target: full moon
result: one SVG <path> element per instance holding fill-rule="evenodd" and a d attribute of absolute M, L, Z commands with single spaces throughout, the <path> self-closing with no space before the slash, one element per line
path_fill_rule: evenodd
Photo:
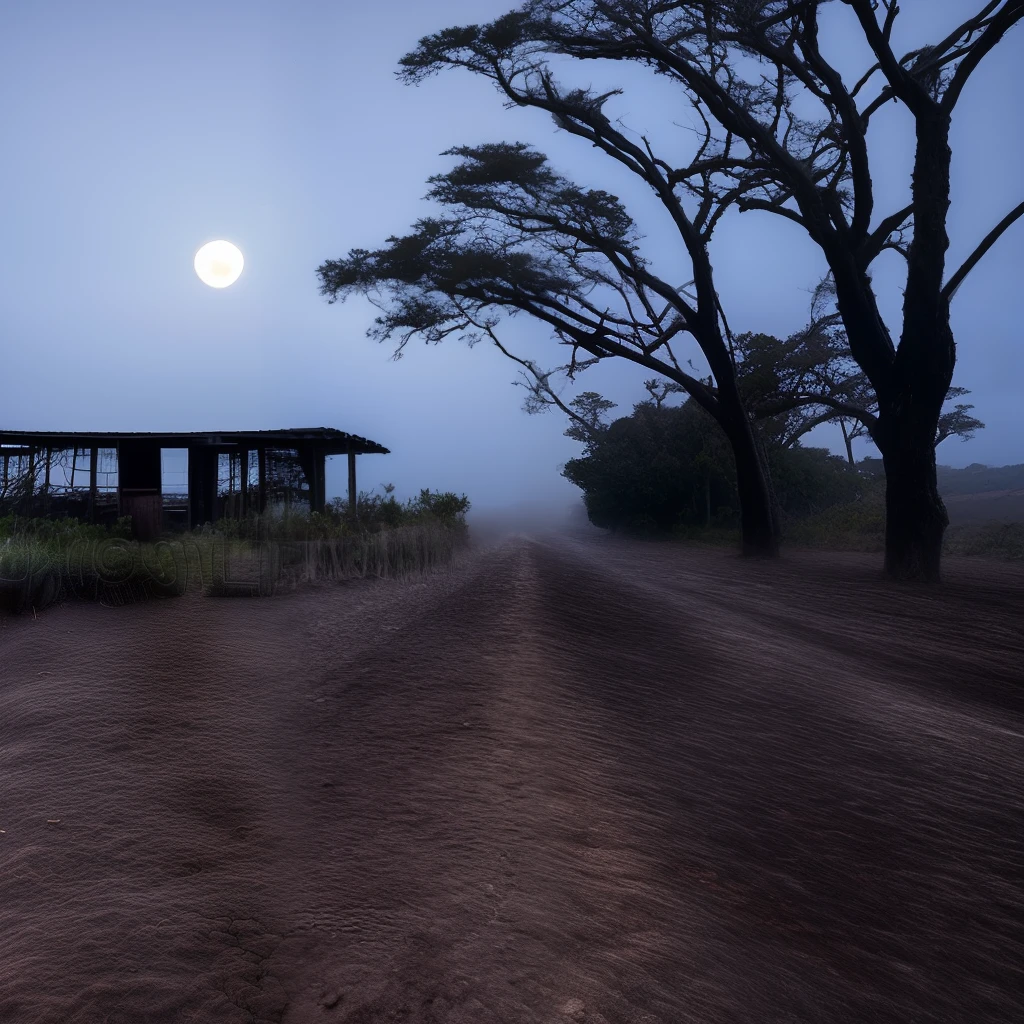
<path fill-rule="evenodd" d="M 195 255 L 194 264 L 195 271 L 202 282 L 213 288 L 225 288 L 233 284 L 240 276 L 244 263 L 241 251 L 233 243 L 223 240 L 217 240 L 204 244 Z"/>

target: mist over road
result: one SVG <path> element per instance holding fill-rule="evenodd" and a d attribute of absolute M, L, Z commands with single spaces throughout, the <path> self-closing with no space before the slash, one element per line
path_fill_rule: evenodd
<path fill-rule="evenodd" d="M 2 625 L 0 649 L 0 1021 L 484 1022 L 1015 1021 L 1024 1019 L 1024 569 L 991 563 L 951 560 L 941 591 L 884 583 L 875 556 L 787 555 L 780 564 L 748 563 L 721 552 L 578 535 L 513 536 L 424 581 L 310 588 L 264 601 L 185 599 L 113 609 L 78 604 Z"/>

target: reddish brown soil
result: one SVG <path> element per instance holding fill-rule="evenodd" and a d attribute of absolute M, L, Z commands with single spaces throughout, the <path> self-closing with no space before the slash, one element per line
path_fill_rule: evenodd
<path fill-rule="evenodd" d="M 0 639 L 0 1022 L 39 1022 L 613 1022 L 971 1022 L 1024 1020 L 1024 569 L 951 560 L 942 590 L 890 585 L 878 578 L 878 556 L 789 555 L 780 564 L 746 563 L 723 553 L 582 538 L 514 539 L 424 583 L 323 587 L 267 600 L 185 599 L 118 608 L 78 605 L 4 623 Z"/>

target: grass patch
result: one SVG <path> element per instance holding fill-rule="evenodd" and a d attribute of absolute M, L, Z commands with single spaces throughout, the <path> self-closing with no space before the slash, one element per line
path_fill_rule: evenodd
<path fill-rule="evenodd" d="M 800 547 L 829 550 L 877 552 L 884 550 L 885 515 L 884 502 L 874 495 L 850 502 L 838 504 L 805 517 L 789 519 L 784 526 L 784 542 Z"/>
<path fill-rule="evenodd" d="M 884 499 L 879 493 L 850 502 L 838 504 L 805 517 L 789 517 L 783 527 L 783 545 L 814 550 L 876 552 L 884 552 L 885 522 Z M 991 521 L 950 526 L 944 536 L 943 554 L 995 558 L 1006 560 L 1024 559 L 1024 523 Z M 725 526 L 713 526 L 705 529 L 693 527 L 679 528 L 672 535 L 679 540 L 704 546 L 727 547 L 740 545 L 739 530 Z"/>
<path fill-rule="evenodd" d="M 226 521 L 145 545 L 129 539 L 130 520 L 109 529 L 67 520 L 0 519 L 0 612 L 17 613 L 36 611 L 66 600 L 83 599 L 115 605 L 194 592 L 212 595 L 269 595 L 283 588 L 319 581 L 334 582 L 367 578 L 402 579 L 425 573 L 452 562 L 469 541 L 464 515 L 470 503 L 463 497 L 425 493 L 407 504 L 379 502 L 354 522 L 341 507 L 322 514 L 285 514 Z"/>
<path fill-rule="evenodd" d="M 1010 560 L 1024 559 L 1024 522 L 988 522 L 979 524 L 965 524 L 947 529 L 944 539 L 944 553 L 948 554 L 999 558 Z"/>

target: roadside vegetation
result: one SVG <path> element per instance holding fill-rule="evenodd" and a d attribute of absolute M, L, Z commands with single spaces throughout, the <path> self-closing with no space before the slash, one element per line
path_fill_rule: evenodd
<path fill-rule="evenodd" d="M 665 404 L 665 391 L 649 381 L 651 400 L 637 404 L 631 414 L 607 424 L 600 417 L 614 405 L 592 393 L 580 397 L 567 434 L 584 442 L 584 455 L 565 464 L 563 475 L 582 490 L 589 520 L 596 526 L 636 536 L 675 538 L 699 544 L 734 547 L 738 543 L 740 511 L 731 451 L 709 416 L 691 399 L 676 407 Z M 791 438 L 790 429 L 761 431 L 773 484 L 773 499 L 783 539 L 793 546 L 832 550 L 885 551 L 885 473 L 880 458 L 866 458 L 857 463 Z M 944 553 L 1024 559 L 1024 522 L 986 520 L 980 515 L 976 521 L 954 522 L 944 537 Z M 962 470 L 940 467 L 943 494 L 973 496 L 975 504 L 992 505 L 991 492 L 1001 496 L 1014 485 L 1024 486 L 1021 467 L 992 468 L 974 465 Z"/>
<path fill-rule="evenodd" d="M 844 3 L 646 3 L 633 0 L 528 0 L 489 23 L 452 26 L 426 36 L 400 60 L 399 78 L 416 85 L 441 72 L 467 73 L 495 88 L 506 107 L 536 111 L 594 156 L 588 179 L 605 167 L 630 173 L 661 206 L 666 228 L 678 234 L 671 279 L 661 277 L 626 203 L 604 189 L 585 187 L 557 172 L 543 153 L 524 143 L 501 141 L 451 147 L 455 166 L 428 179 L 432 209 L 404 234 L 323 262 L 317 270 L 328 301 L 368 295 L 381 310 L 368 334 L 401 350 L 415 337 L 434 345 L 452 337 L 492 343 L 550 395 L 600 361 L 631 361 L 685 392 L 711 417 L 732 453 L 743 553 L 777 555 L 783 529 L 773 499 L 772 467 L 751 421 L 770 413 L 752 404 L 738 380 L 737 347 L 716 282 L 712 247 L 718 224 L 751 212 L 790 233 L 796 223 L 828 267 L 815 293 L 815 324 L 841 326 L 852 375 L 795 374 L 770 406 L 771 415 L 802 409 L 868 436 L 882 455 L 885 472 L 885 570 L 892 578 L 938 581 L 948 516 L 937 487 L 935 448 L 951 418 L 970 422 L 970 405 L 946 408 L 963 390 L 952 387 L 957 354 L 949 310 L 959 287 L 1024 211 L 1023 201 L 967 238 L 969 256 L 957 267 L 947 263 L 954 110 L 981 61 L 1024 19 L 1024 5 L 1006 0 L 979 1 L 942 40 L 901 53 L 904 24 L 897 3 L 851 0 Z M 694 115 L 665 124 L 629 124 L 629 108 L 648 110 L 627 88 L 580 86 L 594 63 L 656 77 L 676 88 L 679 108 Z M 551 336 L 551 369 L 514 353 L 502 335 L 504 320 L 523 312 Z M 873 283 L 882 255 L 898 254 L 905 298 L 901 316 L 884 320 Z M 904 119 L 905 150 L 870 143 L 869 122 L 894 104 Z M 887 172 L 910 168 L 906 206 L 883 203 L 875 183 Z M 836 39 L 859 40 L 865 60 L 852 74 L 839 72 Z M 688 361 L 695 348 L 710 374 Z"/>
<path fill-rule="evenodd" d="M 323 514 L 283 508 L 241 519 L 224 519 L 194 530 L 171 533 L 156 543 L 144 544 L 131 540 L 131 521 L 126 517 L 109 527 L 89 525 L 73 519 L 0 518 L 0 612 L 33 612 L 69 599 L 95 600 L 110 604 L 196 593 L 219 595 L 266 595 L 301 584 L 371 578 L 405 578 L 451 563 L 469 539 L 465 516 L 471 505 L 466 495 L 425 491 L 403 503 L 394 498 L 392 485 L 385 485 L 383 495 L 360 493 L 354 517 L 343 499 L 334 499 Z"/>

